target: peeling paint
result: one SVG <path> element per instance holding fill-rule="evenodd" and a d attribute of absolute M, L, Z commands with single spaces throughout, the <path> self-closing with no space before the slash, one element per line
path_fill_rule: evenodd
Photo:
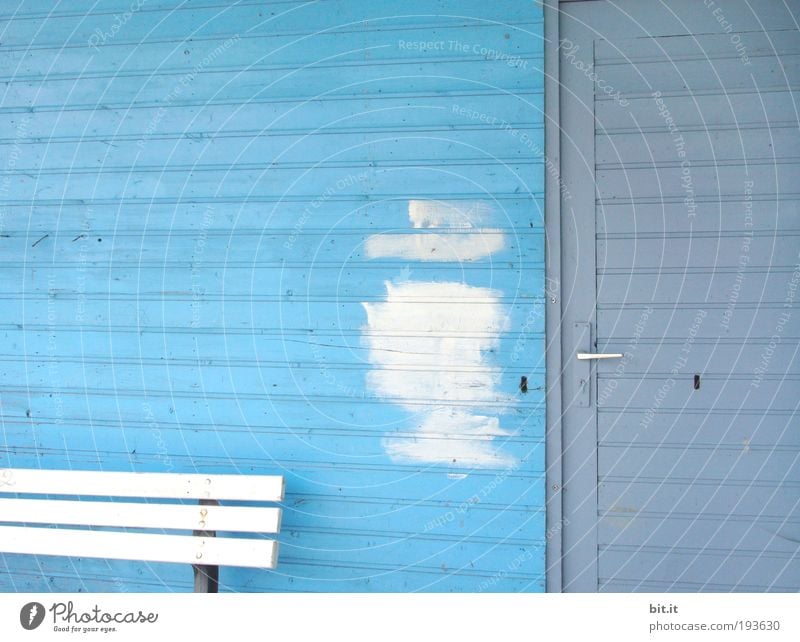
<path fill-rule="evenodd" d="M 480 201 L 444 201 L 410 200 L 408 208 L 409 218 L 414 228 L 474 228 L 482 226 L 492 219 L 492 207 L 488 202 Z"/>
<path fill-rule="evenodd" d="M 455 282 L 409 282 L 398 284 L 386 282 L 386 301 L 379 303 L 362 303 L 368 316 L 365 340 L 374 369 L 367 376 L 367 384 L 375 392 L 413 411 L 419 411 L 419 400 L 442 400 L 442 406 L 434 406 L 416 416 L 415 437 L 386 437 L 382 443 L 393 460 L 462 465 L 482 467 L 510 465 L 514 459 L 500 450 L 492 440 L 511 434 L 500 426 L 499 418 L 480 413 L 480 402 L 513 401 L 499 390 L 500 374 L 490 363 L 489 351 L 498 347 L 500 333 L 507 329 L 508 317 L 496 291 Z M 403 350 L 397 350 L 397 338 L 384 335 L 399 331 L 420 335 L 403 337 Z M 438 368 L 410 373 L 399 366 L 410 368 L 426 365 Z M 447 366 L 478 365 L 468 372 L 456 371 Z M 447 402 L 474 402 L 473 406 L 446 407 Z M 424 333 L 444 333 L 450 336 L 432 337 Z"/>
<path fill-rule="evenodd" d="M 471 261 L 489 256 L 505 247 L 505 238 L 501 230 L 489 229 L 473 233 L 427 234 L 422 233 L 412 234 L 383 234 L 370 236 L 366 243 L 366 253 L 369 258 L 397 257 L 412 260 L 447 262 Z"/>
<path fill-rule="evenodd" d="M 482 405 L 504 401 L 510 406 L 514 399 L 500 391 L 500 371 L 491 362 L 491 355 L 499 346 L 500 336 L 509 326 L 509 314 L 500 303 L 501 292 L 457 282 L 407 281 L 385 282 L 386 300 L 380 303 L 363 303 L 367 316 L 365 340 L 374 369 L 367 374 L 367 384 L 374 392 L 416 413 L 412 437 L 384 437 L 383 445 L 392 460 L 477 467 L 499 467 L 512 465 L 515 459 L 492 442 L 511 433 L 501 427 L 496 409 L 490 410 Z M 505 248 L 505 236 L 501 230 L 481 227 L 492 220 L 494 210 L 489 203 L 481 201 L 439 201 L 409 200 L 408 210 L 411 226 L 420 232 L 372 235 L 366 241 L 366 255 L 371 258 L 395 257 L 424 262 L 459 262 L 485 258 Z M 429 233 L 421 230 L 449 228 L 449 233 Z M 432 400 L 441 404 L 420 412 Z"/>

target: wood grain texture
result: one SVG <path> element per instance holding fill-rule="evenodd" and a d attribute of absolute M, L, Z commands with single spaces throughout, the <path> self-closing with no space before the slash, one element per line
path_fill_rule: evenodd
<path fill-rule="evenodd" d="M 539 591 L 544 589 L 544 283 L 543 50 L 541 9 L 536 3 L 459 1 L 271 3 L 152 0 L 115 25 L 132 3 L 112 0 L 90 11 L 53 2 L 16 1 L 1 8 L 0 186 L 0 375 L 2 382 L 0 466 L 286 476 L 286 493 L 277 572 L 223 569 L 222 591 Z M 8 555 L 0 558 L 0 587 L 6 590 L 186 590 L 192 576 L 171 565 Z M 482 469 L 465 462 L 399 462 L 389 457 L 384 440 L 412 438 L 430 413 L 498 419 L 508 434 L 493 441 L 513 465 Z M 464 286 L 435 300 L 403 296 L 398 303 L 450 315 L 440 328 L 423 327 L 408 313 L 392 315 L 383 329 L 368 329 L 365 305 L 386 305 L 387 285 L 404 281 Z M 384 395 L 366 383 L 377 367 L 374 347 L 407 360 L 379 366 L 395 382 L 433 381 L 412 398 L 397 389 Z M 429 261 L 393 255 L 370 258 L 367 248 L 375 234 L 389 244 L 400 235 L 448 260 Z M 419 202 L 457 217 L 443 228 L 415 227 L 411 214 Z M 486 437 L 450 427 L 424 436 L 442 447 Z M 456 249 L 479 234 L 493 235 L 491 256 L 461 257 Z M 475 328 L 465 323 L 480 305 L 500 310 L 504 324 Z M 482 352 L 460 350 L 443 359 L 442 345 L 452 341 L 492 347 Z"/>

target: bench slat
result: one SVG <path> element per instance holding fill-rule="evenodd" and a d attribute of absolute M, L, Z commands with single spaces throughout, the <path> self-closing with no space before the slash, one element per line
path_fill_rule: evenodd
<path fill-rule="evenodd" d="M 282 501 L 284 496 L 284 480 L 282 476 L 248 475 L 229 474 L 211 475 L 168 473 L 145 473 L 25 469 L 0 469 L 0 493 L 156 498 L 236 500 L 245 501 Z"/>
<path fill-rule="evenodd" d="M 179 563 L 260 568 L 274 568 L 276 564 L 278 544 L 273 540 L 228 538 L 211 538 L 191 536 L 133 533 L 28 527 L 0 526 L 0 551 L 7 553 L 31 554 Z"/>
<path fill-rule="evenodd" d="M 279 532 L 281 513 L 280 508 L 266 507 L 219 506 L 119 502 L 0 498 L 0 522 L 12 522 L 42 524 L 82 525 L 120 527 L 271 533 Z"/>

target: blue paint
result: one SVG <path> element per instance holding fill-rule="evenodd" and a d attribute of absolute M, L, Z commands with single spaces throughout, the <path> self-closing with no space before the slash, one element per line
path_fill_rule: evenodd
<path fill-rule="evenodd" d="M 30 2 L 0 15 L 0 76 L 9 81 L 0 104 L 0 167 L 4 168 L 0 229 L 0 374 L 2 401 L 1 466 L 285 474 L 287 491 L 279 564 L 276 572 L 222 569 L 223 589 L 242 591 L 544 591 L 544 296 L 542 56 L 541 7 L 524 2 L 329 2 L 209 7 L 201 1 L 179 3 L 149 2 L 112 36 L 112 13 L 85 15 L 50 2 Z M 401 372 L 413 380 L 450 367 L 452 380 L 463 381 L 472 371 L 493 377 L 493 399 L 467 385 L 454 400 L 433 387 L 414 399 L 379 394 L 366 383 L 374 367 L 366 341 L 366 304 L 385 302 L 387 282 L 455 283 L 495 293 L 508 322 L 482 364 L 442 364 L 436 355 L 452 326 L 413 339 L 426 358 Z M 0 557 L 1 590 L 169 591 L 190 589 L 191 572 L 180 566 L 8 555 Z M 500 468 L 395 461 L 387 454 L 384 438 L 411 436 L 433 407 L 498 417 L 509 434 L 492 442 L 516 463 Z M 454 240 L 478 231 L 503 237 L 502 249 L 475 260 L 431 262 L 392 256 L 370 258 L 365 250 L 372 235 L 414 234 Z M 409 201 L 480 204 L 486 214 L 470 228 L 412 228 Z M 454 315 L 480 300 L 450 301 Z M 124 10 L 129 3 L 111 0 L 104 9 Z M 519 392 L 520 377 L 528 377 L 528 393 Z M 407 43 L 444 42 L 443 49 Z"/>

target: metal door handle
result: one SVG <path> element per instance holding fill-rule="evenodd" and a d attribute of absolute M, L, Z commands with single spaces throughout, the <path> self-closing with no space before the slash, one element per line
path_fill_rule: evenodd
<path fill-rule="evenodd" d="M 596 360 L 601 359 L 622 358 L 624 355 L 621 353 L 592 353 L 578 352 L 576 356 L 578 360 Z"/>

